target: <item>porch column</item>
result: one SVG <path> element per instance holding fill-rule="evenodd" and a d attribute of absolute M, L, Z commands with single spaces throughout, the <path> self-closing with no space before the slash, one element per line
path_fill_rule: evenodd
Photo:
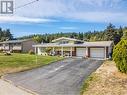
<path fill-rule="evenodd" d="M 42 54 L 41 49 L 41 47 L 38 47 L 38 55 L 41 55 Z"/>
<path fill-rule="evenodd" d="M 53 46 L 53 51 L 52 49 L 53 55 L 55 55 L 55 50 Z"/>
<path fill-rule="evenodd" d="M 86 47 L 86 53 L 85 51 L 86 55 L 85 53 L 86 56 L 84 57 L 88 57 L 88 47 Z"/>
<path fill-rule="evenodd" d="M 54 46 L 53 48 L 53 53 L 54 51 Z"/>
<path fill-rule="evenodd" d="M 105 60 L 106 58 L 107 53 L 106 55 L 107 52 L 106 51 L 106 46 L 105 49 Z"/>
<path fill-rule="evenodd" d="M 63 47 L 61 47 L 61 56 L 63 56 Z"/>
<path fill-rule="evenodd" d="M 71 58 L 72 56 L 72 48 L 71 46 L 70 53 Z"/>
<path fill-rule="evenodd" d="M 37 54 L 37 50 L 36 52 L 37 48 L 35 46 L 35 54 Z"/>

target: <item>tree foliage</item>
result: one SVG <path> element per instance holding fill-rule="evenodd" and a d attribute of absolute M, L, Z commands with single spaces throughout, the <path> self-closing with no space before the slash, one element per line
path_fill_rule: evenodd
<path fill-rule="evenodd" d="M 123 28 L 121 27 L 117 29 L 118 28 L 114 28 L 116 27 L 110 23 L 104 31 L 94 31 L 82 32 L 78 32 L 80 33 L 74 32 L 62 33 L 62 32 L 51 34 L 42 34 L 32 35 L 21 37 L 18 39 L 33 38 L 37 38 L 36 41 L 38 38 L 39 42 L 38 40 L 39 44 L 41 40 L 43 42 L 46 43 L 53 41 L 51 40 L 61 37 L 67 37 L 74 38 L 86 41 L 107 41 L 111 40 L 114 41 L 115 44 L 117 44 L 120 40 L 123 35 Z"/>
<path fill-rule="evenodd" d="M 38 43 L 42 43 L 43 39 L 41 36 L 38 35 L 33 37 L 34 41 Z"/>
<path fill-rule="evenodd" d="M 121 27 L 117 29 L 114 25 L 110 23 L 106 28 L 104 31 L 97 31 L 93 30 L 95 31 L 82 32 L 76 33 L 78 32 L 71 32 L 65 33 L 61 32 L 52 34 L 33 34 L 35 35 L 24 36 L 16 39 L 25 39 L 32 38 L 36 41 L 40 43 L 42 42 L 44 43 L 48 43 L 52 41 L 54 39 L 56 39 L 60 37 L 67 37 L 74 38 L 86 41 L 106 41 L 110 40 L 114 41 L 115 44 L 117 44 L 120 40 L 123 35 L 123 30 L 127 30 L 126 26 L 125 28 L 123 28 Z M 4 30 L 3 31 L 1 27 L 0 29 L 0 41 L 2 41 L 14 39 L 9 29 Z"/>
<path fill-rule="evenodd" d="M 10 40 L 14 38 L 13 37 L 10 31 L 10 29 L 2 30 L 2 28 L 0 28 L 0 41 Z"/>
<path fill-rule="evenodd" d="M 116 65 L 117 66 L 119 71 L 123 73 L 127 73 L 127 30 L 126 32 L 125 30 L 124 35 L 119 43 L 114 47 L 113 52 L 113 60 L 115 61 Z"/>
<path fill-rule="evenodd" d="M 122 73 L 127 73 L 127 40 L 123 39 L 114 47 L 113 54 L 113 60 L 115 61 L 117 68 L 118 66 L 119 71 L 124 72 Z"/>

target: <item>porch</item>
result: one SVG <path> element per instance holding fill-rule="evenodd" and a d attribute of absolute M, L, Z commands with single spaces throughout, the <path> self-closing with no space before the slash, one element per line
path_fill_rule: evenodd
<path fill-rule="evenodd" d="M 69 57 L 76 56 L 76 47 L 35 47 L 35 54 L 46 56 L 46 55 L 55 56 L 55 55 L 65 57 L 65 56 Z"/>

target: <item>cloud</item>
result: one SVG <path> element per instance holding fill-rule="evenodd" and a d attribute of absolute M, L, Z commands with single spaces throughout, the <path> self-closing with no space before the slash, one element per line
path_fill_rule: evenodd
<path fill-rule="evenodd" d="M 108 8 L 110 6 L 114 6 L 120 3 L 122 0 L 79 0 L 80 2 L 84 4 L 88 4 L 94 6 L 101 7 L 99 6 L 104 7 L 106 5 L 108 5 Z"/>
<path fill-rule="evenodd" d="M 61 0 L 39 0 L 39 1 L 30 5 L 28 5 L 24 7 L 20 8 L 16 10 L 15 11 L 15 15 L 20 15 L 29 17 L 33 16 L 31 17 L 47 17 L 56 16 L 54 17 L 61 15 L 66 9 L 66 5 L 61 1 L 65 1 L 63 0 L 59 1 Z M 26 4 L 32 1 L 33 0 L 15 0 L 15 7 L 22 6 L 20 5 Z"/>
<path fill-rule="evenodd" d="M 16 10 L 15 11 L 14 17 L 1 17 L 0 15 L 0 20 L 3 22 L 24 22 L 28 23 L 29 22 L 34 23 L 43 22 L 43 23 L 47 22 L 51 22 L 54 21 L 50 18 L 55 18 L 57 19 L 62 18 L 68 20 L 77 20 L 87 22 L 109 22 L 126 23 L 127 21 L 127 19 L 125 18 L 127 14 L 126 13 L 125 7 L 124 5 L 126 4 L 124 0 L 39 0 L 39 1 L 30 5 L 20 8 Z M 17 7 L 30 2 L 33 0 L 15 0 L 15 7 Z"/>
<path fill-rule="evenodd" d="M 60 27 L 60 29 L 67 30 L 74 30 L 78 28 L 76 27 L 72 27 L 67 26 L 63 27 Z"/>
<path fill-rule="evenodd" d="M 126 15 L 127 15 L 126 13 L 122 13 L 118 12 L 119 13 L 109 12 L 84 12 L 86 13 L 82 12 L 78 12 L 80 13 L 71 13 L 71 15 L 68 15 L 68 17 L 74 19 L 87 22 L 106 22 L 107 23 L 112 22 L 119 23 L 123 22 L 121 23 L 126 23 L 127 21 Z"/>
<path fill-rule="evenodd" d="M 18 22 L 31 23 L 43 23 L 50 22 L 54 22 L 55 20 L 50 19 L 36 18 L 31 18 L 20 16 L 0 16 L 0 23 L 5 22 L 16 22 L 14 23 Z"/>

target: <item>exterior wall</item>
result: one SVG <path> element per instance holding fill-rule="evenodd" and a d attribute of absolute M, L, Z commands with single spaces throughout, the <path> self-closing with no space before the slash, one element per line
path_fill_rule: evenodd
<path fill-rule="evenodd" d="M 74 41 L 67 40 L 65 39 L 61 39 L 61 40 L 54 42 L 57 43 L 62 43 L 64 41 L 68 41 L 68 44 L 74 44 L 76 42 Z"/>
<path fill-rule="evenodd" d="M 3 44 L 0 44 L 0 50 L 3 50 L 4 49 Z"/>
<path fill-rule="evenodd" d="M 74 50 L 72 52 L 72 56 L 76 56 L 76 47 L 74 47 Z"/>
<path fill-rule="evenodd" d="M 11 51 L 16 50 L 20 50 L 21 52 L 21 47 L 23 46 L 19 45 L 16 45 L 13 43 L 9 44 L 1 44 L 0 46 L 0 50 L 8 50 L 6 51 L 13 50 Z"/>
<path fill-rule="evenodd" d="M 64 47 L 63 50 L 66 51 L 70 51 L 71 49 L 70 47 Z M 55 49 L 54 47 L 55 51 L 61 51 L 61 47 L 55 47 Z M 76 49 L 72 48 L 72 50 L 73 51 Z"/>
<path fill-rule="evenodd" d="M 19 46 L 13 46 L 13 48 L 11 49 L 16 50 L 22 50 L 22 46 L 21 45 Z"/>
<path fill-rule="evenodd" d="M 9 47 L 10 49 L 9 44 L 3 44 L 3 50 L 5 50 L 9 51 Z"/>
<path fill-rule="evenodd" d="M 38 47 L 37 50 L 38 55 L 41 55 L 42 54 L 42 50 L 43 48 Z"/>
<path fill-rule="evenodd" d="M 76 42 L 74 41 L 69 41 L 69 44 L 74 44 Z"/>
<path fill-rule="evenodd" d="M 90 57 L 90 47 L 88 47 L 88 57 Z"/>
<path fill-rule="evenodd" d="M 13 51 L 14 52 L 21 52 L 22 48 L 22 47 L 21 43 L 10 43 L 9 46 L 9 50 Z"/>
<path fill-rule="evenodd" d="M 109 58 L 109 47 L 106 47 L 106 58 Z"/>
<path fill-rule="evenodd" d="M 22 42 L 22 52 L 28 52 L 29 50 L 33 50 L 34 52 L 34 48 L 31 46 L 36 44 L 37 43 L 32 40 L 29 40 L 27 41 Z"/>

